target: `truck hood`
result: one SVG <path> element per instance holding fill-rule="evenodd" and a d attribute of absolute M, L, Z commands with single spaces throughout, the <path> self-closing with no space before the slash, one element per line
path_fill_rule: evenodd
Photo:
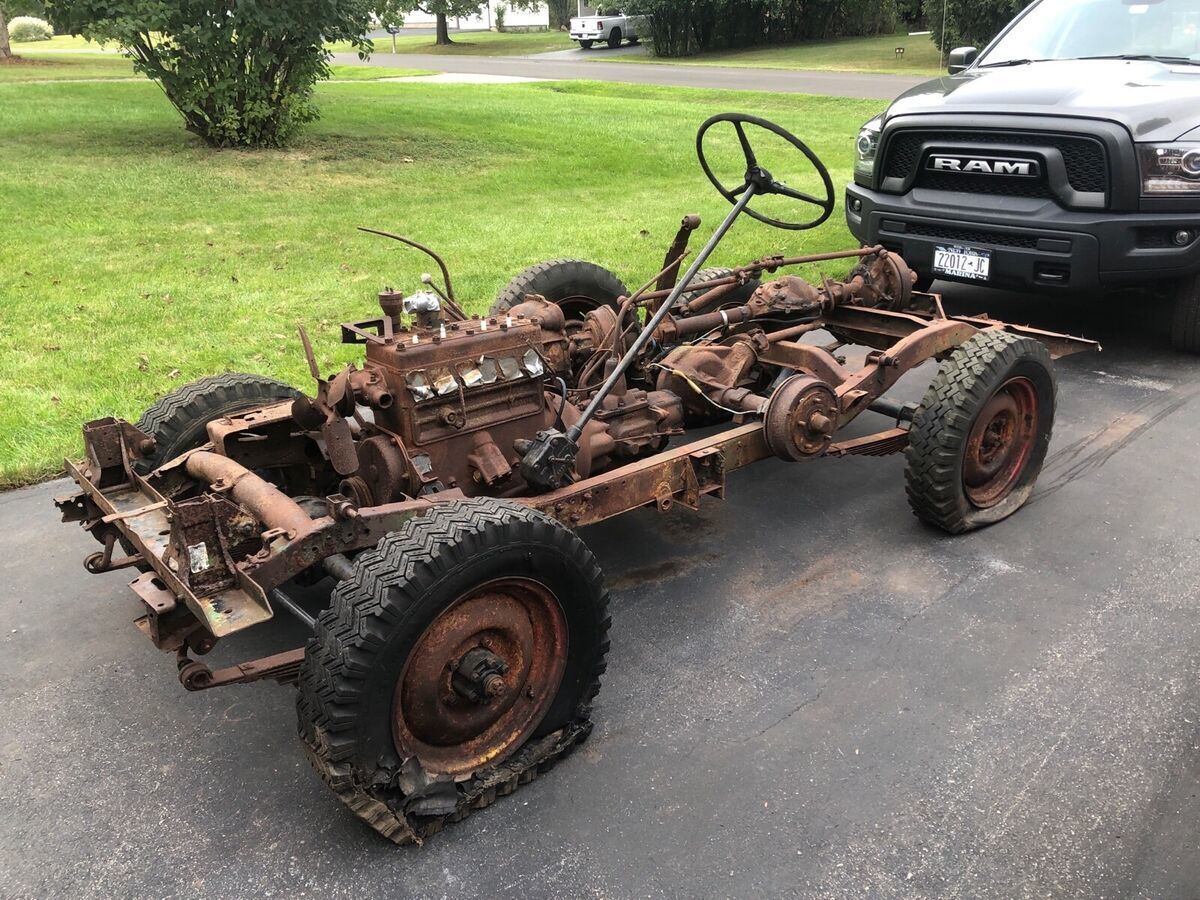
<path fill-rule="evenodd" d="M 1192 130 L 1200 131 L 1200 65 L 1173 65 L 1147 61 L 1101 60 L 1065 60 L 1039 62 L 1005 68 L 973 69 L 955 76 L 944 76 L 921 84 L 900 95 L 884 115 L 885 122 L 897 116 L 927 113 L 996 113 L 1024 115 L 1047 115 L 1101 119 L 1126 126 L 1136 142 L 1175 141 Z"/>

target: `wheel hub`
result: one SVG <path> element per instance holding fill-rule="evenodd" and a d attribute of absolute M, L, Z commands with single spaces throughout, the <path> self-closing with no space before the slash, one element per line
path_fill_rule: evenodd
<path fill-rule="evenodd" d="M 987 508 L 1002 502 L 1017 484 L 1029 458 L 1037 432 L 1038 414 L 1036 390 L 1028 378 L 1016 377 L 1008 381 L 997 390 L 980 411 L 968 437 L 963 466 L 963 479 L 966 496 L 976 507 Z"/>
<path fill-rule="evenodd" d="M 782 459 L 794 461 L 822 455 L 832 442 L 838 424 L 839 408 L 836 392 L 823 382 L 808 375 L 796 375 L 784 382 L 770 399 L 765 417 L 765 436 L 769 448 Z"/>
<path fill-rule="evenodd" d="M 405 757 L 415 755 L 430 774 L 462 775 L 496 762 L 521 746 L 541 721 L 561 684 L 567 653 L 567 624 L 557 599 L 544 585 L 527 578 L 494 580 L 466 594 L 437 617 L 418 640 L 397 681 L 393 704 L 393 731 L 398 751 Z"/>
<path fill-rule="evenodd" d="M 506 686 L 503 676 L 508 670 L 508 664 L 501 658 L 482 645 L 467 652 L 455 666 L 451 679 L 453 689 L 461 697 L 471 702 L 485 704 L 504 692 Z"/>

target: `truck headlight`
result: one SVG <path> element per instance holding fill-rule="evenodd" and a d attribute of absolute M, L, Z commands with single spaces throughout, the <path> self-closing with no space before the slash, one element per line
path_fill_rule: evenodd
<path fill-rule="evenodd" d="M 881 121 L 877 118 L 865 124 L 860 130 L 856 139 L 854 172 L 856 181 L 868 184 L 873 177 L 881 128 Z"/>
<path fill-rule="evenodd" d="M 1200 194 L 1200 144 L 1143 144 L 1138 146 L 1138 151 L 1142 182 L 1142 194 L 1147 195 L 1191 195 Z"/>

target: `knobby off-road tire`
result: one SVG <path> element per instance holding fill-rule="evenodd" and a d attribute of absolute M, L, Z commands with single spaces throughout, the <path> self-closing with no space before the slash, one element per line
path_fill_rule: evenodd
<path fill-rule="evenodd" d="M 298 398 L 302 394 L 290 386 L 262 376 L 237 373 L 226 373 L 199 379 L 163 396 L 145 411 L 137 423 L 139 429 L 155 438 L 156 448 L 154 454 L 135 462 L 135 469 L 143 475 L 182 453 L 208 442 L 206 424 L 220 417 L 281 401 Z"/>
<path fill-rule="evenodd" d="M 630 296 L 628 287 L 610 271 L 594 263 L 572 259 L 559 259 L 539 263 L 528 268 L 513 278 L 499 295 L 490 310 L 490 316 L 503 315 L 512 307 L 522 302 L 527 294 L 538 294 L 559 305 L 568 319 L 583 319 L 588 311 L 604 305 L 616 307 L 619 296 Z"/>
<path fill-rule="evenodd" d="M 760 284 L 760 280 L 755 278 L 722 295 L 715 301 L 693 312 L 692 315 L 711 312 L 729 305 L 741 305 L 747 302 Z M 722 267 L 709 267 L 699 271 L 693 279 L 693 283 L 701 283 L 734 275 L 733 269 Z M 706 292 L 698 290 L 685 292 L 679 297 L 678 305 L 683 307 Z"/>
<path fill-rule="evenodd" d="M 1200 275 L 1182 280 L 1176 285 L 1173 300 L 1173 311 L 1171 329 L 1171 343 L 1176 350 L 1192 354 L 1200 354 Z"/>
<path fill-rule="evenodd" d="M 336 587 L 330 607 L 320 614 L 298 680 L 298 723 L 306 754 L 324 780 L 357 816 L 396 843 L 418 842 L 548 769 L 591 733 L 590 706 L 599 688 L 609 646 L 608 596 L 595 558 L 575 533 L 545 515 L 509 501 L 476 499 L 442 505 L 414 519 L 356 558 L 353 576 Z M 455 656 L 478 637 L 509 662 L 520 656 L 505 652 L 501 607 L 512 606 L 511 585 L 534 585 L 550 597 L 565 628 L 565 658 L 558 681 L 534 681 L 538 666 L 513 664 L 504 677 L 515 681 L 497 699 L 517 697 L 508 713 L 453 697 Z M 444 735 L 475 714 L 496 718 L 503 732 L 496 741 L 473 735 L 424 743 L 431 722 Z M 507 738 L 509 718 L 526 697 L 534 709 L 546 697 L 539 720 L 527 719 L 518 743 Z M 424 706 L 421 679 L 439 685 L 436 703 Z M 454 645 L 447 657 L 437 649 Z"/>
<path fill-rule="evenodd" d="M 906 480 L 909 503 L 917 517 L 950 533 L 962 533 L 1002 520 L 1017 510 L 1029 497 L 1042 466 L 1051 437 L 1056 401 L 1056 382 L 1050 355 L 1041 342 L 992 329 L 978 333 L 954 351 L 941 365 L 913 419 L 907 452 Z"/>

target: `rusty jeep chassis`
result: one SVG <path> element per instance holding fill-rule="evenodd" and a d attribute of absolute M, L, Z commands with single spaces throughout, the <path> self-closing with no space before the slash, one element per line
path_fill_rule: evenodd
<path fill-rule="evenodd" d="M 210 423 L 209 444 L 180 456 L 146 477 L 132 465 L 151 439 L 126 422 L 109 418 L 85 426 L 88 463 L 82 468 L 68 460 L 65 467 L 82 491 L 58 501 L 66 519 L 81 521 L 105 546 L 85 562 L 89 571 L 99 572 L 140 565 L 149 567 L 131 585 L 147 610 L 137 624 L 162 650 L 177 650 L 181 683 L 190 690 L 268 679 L 293 681 L 304 654 L 304 647 L 216 670 L 188 656 L 188 649 L 206 653 L 220 638 L 268 620 L 280 605 L 311 627 L 314 619 L 281 589 L 287 581 L 317 568 L 340 580 L 349 576 L 352 567 L 348 555 L 372 546 L 407 520 L 443 503 L 464 498 L 456 488 L 394 503 L 360 507 L 340 493 L 326 497 L 324 510 L 307 509 L 246 466 L 217 452 L 231 435 L 288 422 L 293 413 L 290 401 Z M 1042 340 L 1055 358 L 1092 346 L 1088 342 L 983 318 L 946 315 L 932 294 L 925 313 L 842 305 L 813 321 L 766 333 L 760 360 L 789 371 L 812 373 L 835 389 L 839 430 L 868 408 L 892 418 L 892 426 L 861 437 L 829 443 L 821 456 L 884 455 L 905 449 L 910 411 L 882 396 L 907 372 L 929 359 L 939 359 L 981 330 L 1000 329 Z M 726 430 L 540 494 L 509 498 L 578 528 L 648 505 L 667 513 L 676 503 L 695 510 L 705 494 L 724 498 L 727 474 L 773 455 L 763 423 L 748 412 Z M 734 271 L 732 276 L 692 286 L 695 293 L 724 292 L 751 275 L 792 265 L 879 253 L 880 247 L 794 258 L 772 257 Z M 224 558 L 208 561 L 213 576 L 203 585 L 184 583 L 172 558 L 206 535 Z M 234 523 L 259 549 L 238 562 L 228 544 L 230 529 L 213 527 L 220 516 Z M 871 348 L 861 369 L 849 369 L 833 352 L 846 342 Z M 171 490 L 185 479 L 208 486 L 202 497 L 181 503 L 170 499 Z M 820 327 L 838 336 L 836 344 L 824 347 L 791 340 Z M 112 558 L 119 537 L 136 552 L 129 557 Z M 644 294 L 640 302 L 651 305 L 670 292 L 663 290 Z M 350 332 L 363 332 L 381 323 L 374 321 L 345 325 Z"/>

